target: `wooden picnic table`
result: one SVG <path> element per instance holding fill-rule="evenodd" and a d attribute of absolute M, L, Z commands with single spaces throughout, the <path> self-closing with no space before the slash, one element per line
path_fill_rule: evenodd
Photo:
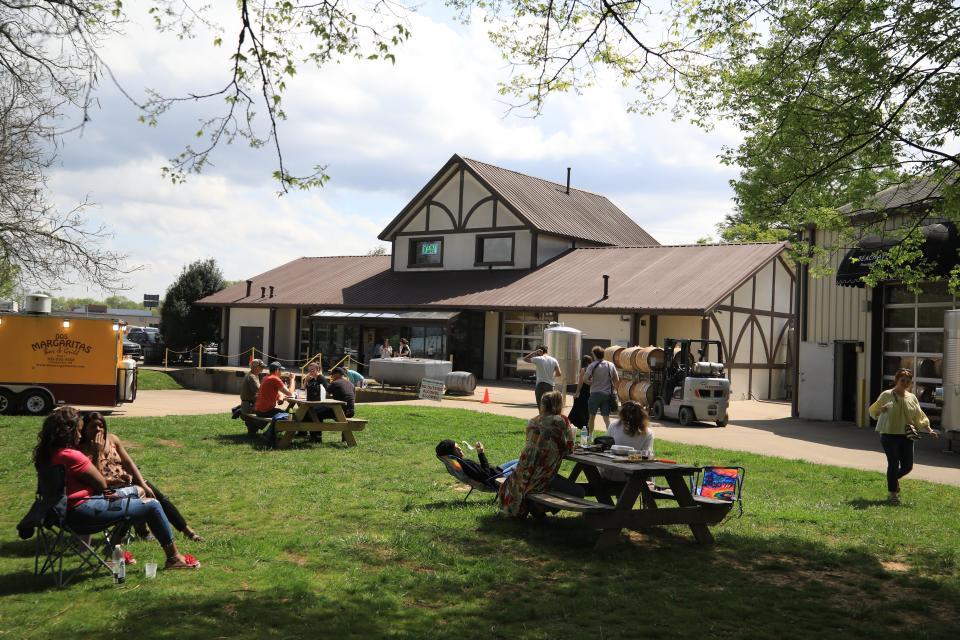
<path fill-rule="evenodd" d="M 675 524 L 687 524 L 697 541 L 706 546 L 715 542 L 708 526 L 722 520 L 733 504 L 724 501 L 692 495 L 686 479 L 698 472 L 698 467 L 687 465 L 656 461 L 630 462 L 623 458 L 610 454 L 576 451 L 565 458 L 576 463 L 569 479 L 575 482 L 582 473 L 587 478 L 586 494 L 596 498 L 596 502 L 554 492 L 534 494 L 528 498 L 548 509 L 565 509 L 581 513 L 586 525 L 601 531 L 596 547 L 601 548 L 617 542 L 621 528 L 636 530 L 652 526 Z M 620 483 L 605 479 L 600 473 L 599 469 L 616 470 L 628 476 L 626 482 Z M 658 489 L 651 487 L 648 481 L 660 477 L 666 479 L 669 489 Z M 657 506 L 656 499 L 669 499 L 677 502 L 679 506 L 666 508 Z"/>
<path fill-rule="evenodd" d="M 281 420 L 276 422 L 276 430 L 284 432 L 276 446 L 281 449 L 289 447 L 296 432 L 341 432 L 343 441 L 350 447 L 358 446 L 353 432 L 363 430 L 367 424 L 366 420 L 354 418 L 347 418 L 343 409 L 345 402 L 339 400 L 329 399 L 313 401 L 292 397 L 287 399 L 286 411 L 291 414 L 292 420 L 288 421 Z M 335 420 L 331 422 L 319 421 L 310 409 L 318 406 L 327 406 L 332 408 Z"/>

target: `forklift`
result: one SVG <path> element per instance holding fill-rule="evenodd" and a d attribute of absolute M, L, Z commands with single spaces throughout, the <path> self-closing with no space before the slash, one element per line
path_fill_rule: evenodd
<path fill-rule="evenodd" d="M 651 372 L 651 382 L 654 386 L 656 398 L 651 408 L 651 416 L 655 421 L 667 417 L 679 420 L 681 425 L 686 426 L 695 421 L 713 421 L 719 427 L 725 427 L 728 422 L 728 410 L 730 391 L 730 382 L 723 371 L 721 342 L 714 340 L 690 339 L 666 339 L 664 346 L 666 362 L 663 368 Z M 710 347 L 716 348 L 717 361 L 710 361 Z M 692 349 L 693 345 L 698 347 L 695 358 Z"/>

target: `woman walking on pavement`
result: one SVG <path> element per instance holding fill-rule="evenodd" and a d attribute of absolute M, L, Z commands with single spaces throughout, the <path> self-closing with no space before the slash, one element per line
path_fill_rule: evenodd
<path fill-rule="evenodd" d="M 931 429 L 929 419 L 920 407 L 918 399 L 909 389 L 913 380 L 912 370 L 900 368 L 895 375 L 893 388 L 883 391 L 874 404 L 869 407 L 870 416 L 878 421 L 876 429 L 880 434 L 880 441 L 887 459 L 887 486 L 889 494 L 888 500 L 889 504 L 900 504 L 900 479 L 910 473 L 913 467 L 914 445 L 918 429 L 938 437 L 937 433 Z"/>

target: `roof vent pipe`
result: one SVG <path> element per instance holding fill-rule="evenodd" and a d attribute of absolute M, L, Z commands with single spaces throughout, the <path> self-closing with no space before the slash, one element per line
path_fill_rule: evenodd
<path fill-rule="evenodd" d="M 571 173 L 571 167 L 567 167 L 566 189 L 565 193 L 568 194 L 570 193 Z"/>
<path fill-rule="evenodd" d="M 248 297 L 251 295 L 252 285 L 252 280 L 246 280 L 246 297 Z"/>
<path fill-rule="evenodd" d="M 261 289 L 261 298 L 265 298 L 266 296 L 266 287 L 260 287 Z"/>
<path fill-rule="evenodd" d="M 274 297 L 274 286 L 269 286 L 269 297 L 272 298 Z"/>
<path fill-rule="evenodd" d="M 603 300 L 608 298 L 609 279 L 609 275 L 604 274 L 602 275 L 603 281 Z"/>

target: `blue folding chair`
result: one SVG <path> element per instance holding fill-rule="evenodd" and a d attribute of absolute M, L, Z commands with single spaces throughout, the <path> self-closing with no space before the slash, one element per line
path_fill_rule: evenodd
<path fill-rule="evenodd" d="M 470 490 L 465 497 L 463 501 L 465 503 L 474 490 L 496 494 L 499 489 L 499 483 L 496 481 L 507 476 L 512 472 L 513 468 L 504 471 L 492 477 L 486 482 L 482 482 L 469 477 L 465 472 L 460 462 L 457 458 L 450 456 L 436 456 L 442 462 L 448 473 L 460 482 L 470 487 Z"/>

